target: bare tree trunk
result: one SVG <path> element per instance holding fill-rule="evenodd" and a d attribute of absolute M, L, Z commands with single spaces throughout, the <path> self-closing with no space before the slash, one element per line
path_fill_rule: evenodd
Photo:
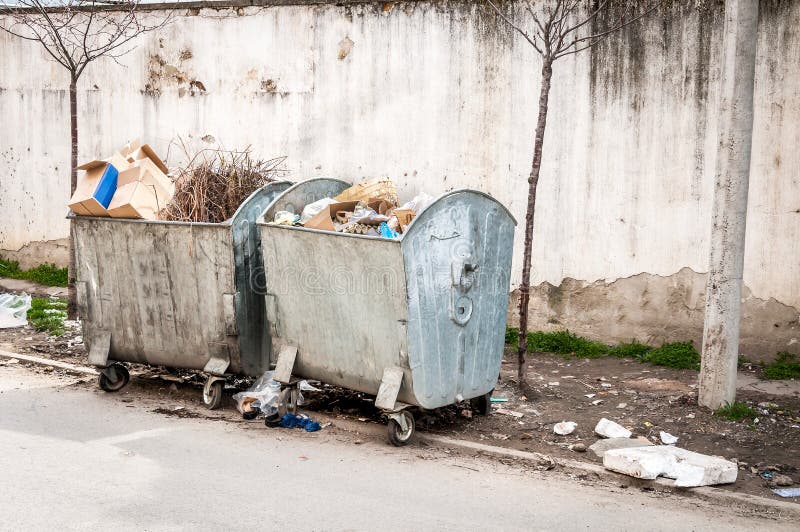
<path fill-rule="evenodd" d="M 70 114 L 71 154 L 71 164 L 70 195 L 74 194 L 77 184 L 78 136 L 77 109 L 77 80 L 73 75 L 70 82 L 69 92 Z M 75 272 L 76 266 L 76 259 L 75 254 L 72 223 L 70 221 L 68 280 L 68 303 L 67 312 L 69 319 L 75 319 L 77 314 L 76 288 L 75 285 L 76 276 Z"/>
<path fill-rule="evenodd" d="M 717 163 L 713 207 L 708 280 L 707 284 L 702 359 L 699 380 L 699 404 L 714 410 L 735 400 L 739 339 L 741 299 L 753 116 L 753 99 L 758 13 L 758 0 L 729 0 L 726 1 L 720 97 Z"/>
<path fill-rule="evenodd" d="M 524 252 L 520 290 L 519 312 L 520 318 L 518 349 L 518 378 L 521 388 L 526 385 L 525 361 L 527 352 L 528 311 L 530 292 L 530 277 L 536 195 L 542 158 L 542 151 L 547 118 L 549 94 L 551 85 L 552 71 L 552 61 L 544 56 L 541 77 L 541 85 L 533 160 L 529 180 L 528 203 L 526 213 Z"/>

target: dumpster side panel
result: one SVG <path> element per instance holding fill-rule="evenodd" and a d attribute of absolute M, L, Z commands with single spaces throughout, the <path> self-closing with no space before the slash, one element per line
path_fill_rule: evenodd
<path fill-rule="evenodd" d="M 236 323 L 241 363 L 241 372 L 247 375 L 257 376 L 269 369 L 270 357 L 270 341 L 263 324 L 266 319 L 264 297 L 263 264 L 261 252 L 261 242 L 256 220 L 276 197 L 287 190 L 293 184 L 287 181 L 268 183 L 244 201 L 231 219 L 231 228 L 233 233 L 236 295 L 235 301 Z"/>
<path fill-rule="evenodd" d="M 405 297 L 405 280 L 399 242 L 261 224 L 261 229 L 270 329 L 273 341 L 273 353 L 277 353 L 282 345 L 293 345 L 299 347 L 293 374 L 372 394 L 377 394 L 385 367 L 399 366 L 405 370 L 405 376 L 398 400 L 414 403 L 407 357 L 406 332 L 407 311 Z"/>
<path fill-rule="evenodd" d="M 419 404 L 426 408 L 436 408 L 485 394 L 494 388 L 498 377 L 503 353 L 509 290 L 511 258 L 515 222 L 506 209 L 490 197 L 473 191 L 458 191 L 442 197 L 420 214 L 403 237 L 402 244 L 408 290 L 409 321 L 408 326 L 409 360 L 413 371 L 414 391 Z"/>
<path fill-rule="evenodd" d="M 237 337 L 229 335 L 234 291 L 234 268 L 230 227 L 225 225 L 174 223 L 75 217 L 73 221 L 78 268 L 77 281 L 86 283 L 85 339 L 88 348 L 99 332 L 111 332 L 110 360 L 125 361 L 201 370 L 212 356 L 230 360 L 230 371 L 238 372 L 240 365 Z"/>

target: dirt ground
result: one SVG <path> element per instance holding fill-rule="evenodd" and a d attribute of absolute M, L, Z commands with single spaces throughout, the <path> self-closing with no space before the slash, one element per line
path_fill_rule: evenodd
<path fill-rule="evenodd" d="M 673 370 L 619 358 L 580 359 L 540 353 L 529 359 L 528 380 L 534 391 L 528 398 L 521 395 L 515 381 L 516 368 L 510 355 L 504 360 L 494 398 L 507 401 L 492 403 L 492 415 L 482 416 L 472 411 L 468 403 L 418 414 L 418 430 L 514 449 L 538 452 L 564 458 L 600 462 L 591 452 L 581 451 L 599 439 L 592 431 L 599 420 L 605 416 L 658 445 L 661 430 L 678 437 L 677 446 L 701 453 L 720 456 L 739 462 L 739 477 L 736 483 L 722 488 L 778 499 L 771 491 L 771 477 L 784 474 L 800 485 L 800 393 L 777 395 L 749 390 L 737 393 L 737 400 L 746 402 L 759 413 L 758 421 L 731 422 L 717 417 L 697 405 L 697 371 Z M 238 416 L 229 395 L 250 385 L 248 379 L 229 379 L 226 411 L 197 414 L 198 410 L 175 407 L 179 402 L 198 401 L 203 376 L 192 372 L 137 366 L 131 369 L 135 376 L 123 401 L 142 394 L 165 402 L 153 411 L 167 415 L 221 419 Z M 83 365 L 87 363 L 77 324 L 57 339 L 28 327 L 0 330 L 0 349 Z M 307 393 L 303 409 L 366 422 L 381 422 L 381 413 L 375 409 L 371 396 L 321 384 L 322 392 Z M 553 426 L 560 421 L 575 421 L 578 428 L 567 437 L 553 433 Z M 757 371 L 744 369 L 755 377 Z"/>

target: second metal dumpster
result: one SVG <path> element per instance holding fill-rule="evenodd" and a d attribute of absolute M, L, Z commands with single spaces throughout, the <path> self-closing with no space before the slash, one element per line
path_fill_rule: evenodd
<path fill-rule="evenodd" d="M 267 326 L 273 343 L 277 380 L 290 384 L 292 376 L 308 378 L 376 395 L 376 405 L 389 413 L 389 440 L 397 446 L 406 443 L 414 432 L 414 417 L 404 408 L 410 404 L 430 410 L 475 397 L 487 403 L 498 377 L 503 353 L 515 219 L 504 206 L 486 194 L 465 189 L 444 194 L 421 212 L 399 240 L 269 224 L 277 211 L 288 210 L 299 213 L 307 203 L 336 195 L 350 185 L 339 180 L 315 179 L 296 184 L 273 201 L 259 222 L 264 258 Z"/>
<path fill-rule="evenodd" d="M 264 301 L 255 283 L 262 270 L 261 242 L 255 220 L 272 200 L 290 187 L 291 182 L 272 182 L 253 193 L 238 209 L 231 219 L 223 223 L 197 223 L 70 216 L 76 249 L 78 311 L 83 321 L 84 340 L 89 354 L 89 364 L 101 367 L 100 384 L 105 391 L 118 391 L 129 381 L 127 369 L 117 362 L 130 362 L 202 370 L 209 375 L 202 397 L 207 407 L 216 408 L 221 403 L 225 373 L 238 373 L 253 376 L 261 375 L 270 365 L 270 342 L 263 329 Z"/>

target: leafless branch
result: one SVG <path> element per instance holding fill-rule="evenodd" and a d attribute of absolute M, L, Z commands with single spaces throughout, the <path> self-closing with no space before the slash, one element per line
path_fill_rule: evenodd
<path fill-rule="evenodd" d="M 90 63 L 99 58 L 106 57 L 116 60 L 131 49 L 125 46 L 142 34 L 160 29 L 172 20 L 172 14 L 162 18 L 155 18 L 151 14 L 146 19 L 139 14 L 139 0 L 60 0 L 55 2 L 44 0 L 11 0 L 13 4 L 0 1 L 0 29 L 12 35 L 26 40 L 39 42 L 51 58 L 68 70 L 73 81 L 78 79 Z"/>
<path fill-rule="evenodd" d="M 629 25 L 638 21 L 654 12 L 660 5 L 660 0 L 635 0 L 615 2 L 611 0 L 525 0 L 524 5 L 527 21 L 519 21 L 511 12 L 502 10 L 494 0 L 486 0 L 496 14 L 529 42 L 548 64 L 564 56 L 574 54 L 596 45 L 612 34 Z M 604 28 L 598 31 L 596 27 L 602 23 Z M 588 27 L 593 29 L 587 32 Z"/>

